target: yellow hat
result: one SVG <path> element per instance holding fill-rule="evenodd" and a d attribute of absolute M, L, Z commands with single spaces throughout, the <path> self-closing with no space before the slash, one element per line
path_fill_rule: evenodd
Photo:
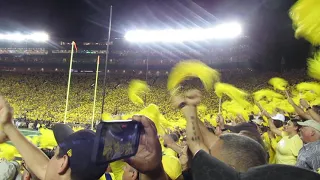
<path fill-rule="evenodd" d="M 122 177 L 124 172 L 123 167 L 127 164 L 121 160 L 120 160 L 118 161 L 117 161 L 110 163 L 110 166 L 112 170 L 114 176 L 114 180 L 122 180 Z"/>
<path fill-rule="evenodd" d="M 166 173 L 170 178 L 170 179 L 175 180 L 182 174 L 182 168 L 179 159 L 177 157 L 170 155 L 165 155 L 163 156 L 162 157 L 162 162 L 164 169 Z"/>

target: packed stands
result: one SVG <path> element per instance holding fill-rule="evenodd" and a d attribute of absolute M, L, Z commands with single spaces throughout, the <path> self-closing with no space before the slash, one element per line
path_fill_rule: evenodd
<path fill-rule="evenodd" d="M 67 74 L 56 72 L 51 73 L 39 72 L 20 73 L 18 72 L 2 72 L 0 80 L 2 85 L 0 93 L 6 97 L 13 106 L 15 110 L 15 118 L 25 118 L 29 120 L 49 120 L 54 122 L 63 121 L 67 84 Z M 69 107 L 68 122 L 82 123 L 86 124 L 91 122 L 91 116 L 93 100 L 94 84 L 94 74 L 89 74 L 73 73 L 71 81 L 71 85 Z M 121 72 L 118 74 L 108 74 L 107 85 L 107 94 L 106 99 L 105 112 L 116 114 L 124 114 L 137 111 L 143 108 L 133 104 L 129 99 L 127 90 L 129 82 L 133 79 L 145 79 L 145 75 L 137 73 L 135 74 Z M 261 73 L 250 70 L 231 70 L 227 71 L 222 71 L 222 81 L 228 83 L 232 84 L 249 92 L 253 92 L 269 85 L 267 83 L 270 78 L 279 75 L 276 73 Z M 152 93 L 147 94 L 146 99 L 147 104 L 153 103 L 159 105 L 161 112 L 164 113 L 166 118 L 171 119 L 177 118 L 176 112 L 170 105 L 170 96 L 166 89 L 167 76 L 161 76 L 149 75 L 148 82 Z M 291 85 L 307 80 L 303 70 L 295 70 L 283 74 L 282 76 L 289 81 Z M 213 114 L 217 109 L 218 98 L 213 92 L 205 93 L 204 103 L 208 108 L 208 112 Z M 100 119 L 102 92 L 102 72 L 99 78 L 96 109 L 96 120 Z M 184 83 L 183 90 L 186 90 L 192 87 L 202 86 L 200 82 L 195 80 Z"/>

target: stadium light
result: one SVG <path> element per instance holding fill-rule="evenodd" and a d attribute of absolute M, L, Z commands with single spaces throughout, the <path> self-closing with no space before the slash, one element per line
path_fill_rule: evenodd
<path fill-rule="evenodd" d="M 41 42 L 45 42 L 49 40 L 49 35 L 47 33 L 41 32 L 36 32 L 34 33 L 28 34 L 16 33 L 12 33 L 0 34 L 0 40 L 15 41 L 15 42 L 30 41 Z"/>
<path fill-rule="evenodd" d="M 202 29 L 204 28 L 187 29 L 173 30 L 175 29 L 159 30 L 138 30 L 128 31 L 125 35 L 125 39 L 131 42 L 138 42 L 142 43 L 155 42 L 168 42 L 172 43 L 177 42 L 177 43 L 181 42 L 192 41 L 202 41 L 212 39 L 231 39 L 237 37 L 242 34 L 242 29 L 240 23 L 231 22 L 233 23 L 228 23 L 220 24 L 214 27 L 210 28 Z"/>

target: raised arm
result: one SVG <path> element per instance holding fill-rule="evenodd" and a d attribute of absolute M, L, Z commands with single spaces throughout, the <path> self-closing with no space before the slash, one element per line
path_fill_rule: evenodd
<path fill-rule="evenodd" d="M 36 176 L 40 179 L 44 179 L 45 177 L 47 166 L 49 162 L 48 158 L 40 149 L 35 146 L 22 135 L 15 126 L 12 121 L 13 113 L 10 106 L 3 97 L 0 96 L 0 125 L 2 128 L 2 130 L 6 135 L 12 142 L 22 156 L 28 166 Z"/>
<path fill-rule="evenodd" d="M 269 126 L 271 131 L 276 134 L 280 136 L 282 135 L 282 131 L 277 128 L 274 124 L 270 114 L 257 102 L 256 103 L 256 104 L 261 111 L 263 116 L 265 116 L 268 120 Z"/>
<path fill-rule="evenodd" d="M 213 145 L 218 139 L 218 138 L 214 133 L 210 132 L 204 124 L 203 122 L 198 119 L 198 122 L 200 130 L 203 140 L 204 145 L 210 149 Z"/>
<path fill-rule="evenodd" d="M 163 136 L 164 144 L 165 146 L 171 149 L 177 153 L 178 154 L 180 154 L 182 152 L 183 148 L 184 147 L 179 146 L 171 137 L 170 135 L 165 135 Z"/>
<path fill-rule="evenodd" d="M 310 114 L 311 118 L 308 119 L 312 119 L 320 123 L 320 116 L 317 112 L 316 113 L 306 100 L 302 99 L 300 99 L 300 105 L 305 108 L 309 116 Z"/>
<path fill-rule="evenodd" d="M 311 116 L 307 113 L 300 107 L 296 104 L 294 102 L 287 91 L 285 91 L 288 101 L 292 106 L 295 110 L 295 111 L 298 115 L 304 119 L 311 119 Z"/>
<path fill-rule="evenodd" d="M 187 143 L 191 152 L 193 153 L 193 155 L 201 149 L 207 152 L 208 152 L 208 148 L 209 147 L 205 146 L 203 138 L 200 129 L 197 114 L 197 110 L 196 106 L 200 104 L 201 98 L 201 94 L 198 90 L 194 90 L 187 93 L 185 98 L 181 97 L 182 96 L 177 96 L 173 98 L 173 105 L 177 108 L 181 109 L 181 110 L 185 117 L 187 121 L 186 133 L 187 135 Z"/>

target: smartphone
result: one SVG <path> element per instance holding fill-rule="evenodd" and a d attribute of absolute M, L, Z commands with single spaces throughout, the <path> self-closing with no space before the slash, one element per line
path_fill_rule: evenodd
<path fill-rule="evenodd" d="M 128 158 L 135 155 L 137 153 L 140 139 L 140 134 L 143 128 L 141 123 L 137 121 L 131 120 L 118 120 L 116 121 L 111 121 L 101 122 L 97 127 L 96 135 L 95 139 L 93 152 L 92 157 L 93 163 L 100 164 L 113 162 L 122 159 Z"/>

